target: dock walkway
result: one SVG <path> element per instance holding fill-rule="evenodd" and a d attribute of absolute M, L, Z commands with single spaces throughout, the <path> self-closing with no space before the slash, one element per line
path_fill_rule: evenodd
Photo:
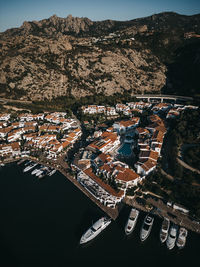
<path fill-rule="evenodd" d="M 164 217 L 169 219 L 172 222 L 180 226 L 182 226 L 188 229 L 197 233 L 200 233 L 200 224 L 197 222 L 191 219 L 190 219 L 188 215 L 183 213 L 168 206 L 160 200 L 156 200 L 152 198 L 149 198 L 146 200 L 146 204 L 150 204 L 156 208 L 154 211 L 154 214 L 157 215 L 162 218 Z M 135 198 L 134 197 L 132 198 L 126 197 L 125 199 L 125 203 L 129 205 L 137 208 L 146 212 L 149 212 L 149 210 L 143 205 L 137 202 Z"/>

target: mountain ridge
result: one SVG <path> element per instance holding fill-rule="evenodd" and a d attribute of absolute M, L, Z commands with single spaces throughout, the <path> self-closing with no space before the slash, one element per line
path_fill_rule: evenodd
<path fill-rule="evenodd" d="M 199 59 L 200 55 L 199 47 L 200 23 L 200 14 L 188 16 L 170 12 L 165 12 L 150 16 L 127 21 L 104 20 L 99 22 L 84 18 L 80 18 L 69 15 L 65 18 L 61 18 L 54 15 L 49 18 L 38 21 L 24 22 L 21 27 L 8 30 L 0 34 L 0 96 L 9 96 L 13 98 L 40 100 L 51 99 L 61 96 L 71 96 L 78 97 L 102 93 L 106 95 L 128 92 L 133 93 L 156 92 L 179 93 L 182 89 L 183 94 L 198 94 Z M 184 74 L 189 72 L 193 80 L 191 81 Z M 183 59 L 186 53 L 187 61 Z"/>

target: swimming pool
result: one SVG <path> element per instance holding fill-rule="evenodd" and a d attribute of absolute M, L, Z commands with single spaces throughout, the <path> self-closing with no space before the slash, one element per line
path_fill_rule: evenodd
<path fill-rule="evenodd" d="M 119 148 L 118 153 L 121 154 L 121 155 L 126 157 L 131 156 L 132 152 L 131 144 L 129 143 L 125 143 Z"/>

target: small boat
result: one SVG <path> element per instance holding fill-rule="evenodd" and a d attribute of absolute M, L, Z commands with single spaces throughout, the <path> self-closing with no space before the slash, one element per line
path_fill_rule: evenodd
<path fill-rule="evenodd" d="M 32 161 L 27 161 L 27 163 L 26 161 L 24 165 L 26 166 L 32 163 Z"/>
<path fill-rule="evenodd" d="M 187 229 L 183 228 L 185 227 L 180 227 L 178 237 L 176 243 L 176 244 L 178 248 L 182 248 L 184 247 L 186 242 L 186 238 L 188 233 Z"/>
<path fill-rule="evenodd" d="M 39 175 L 38 178 L 40 179 L 44 177 L 45 175 L 46 177 L 46 173 L 43 173 Z"/>
<path fill-rule="evenodd" d="M 34 175 L 38 177 L 43 173 L 43 170 L 41 169 Z"/>
<path fill-rule="evenodd" d="M 36 169 L 38 168 L 34 169 L 31 173 L 33 175 L 40 171 L 40 169 Z"/>
<path fill-rule="evenodd" d="M 44 167 L 42 170 L 44 171 L 37 177 L 40 179 L 47 175 L 49 169 L 47 168 L 49 167 Z"/>
<path fill-rule="evenodd" d="M 125 228 L 125 233 L 128 235 L 132 233 L 134 229 L 139 215 L 139 211 L 137 209 L 133 208 L 132 208 L 129 215 Z"/>
<path fill-rule="evenodd" d="M 48 175 L 48 176 L 52 176 L 56 171 L 55 169 L 51 171 Z"/>
<path fill-rule="evenodd" d="M 163 223 L 162 221 L 162 226 L 160 232 L 160 239 L 161 243 L 164 243 L 167 239 L 169 229 L 170 225 L 170 220 L 168 218 L 164 218 Z"/>
<path fill-rule="evenodd" d="M 153 225 L 154 219 L 150 214 L 147 214 L 144 220 L 140 233 L 140 237 L 141 241 L 143 241 L 147 239 L 151 231 Z"/>
<path fill-rule="evenodd" d="M 88 242 L 93 239 L 108 226 L 111 222 L 111 218 L 106 217 L 102 217 L 92 225 L 82 236 L 80 240 L 80 244 L 82 244 Z"/>
<path fill-rule="evenodd" d="M 20 164 L 24 163 L 25 159 L 23 159 L 19 161 L 18 160 L 17 165 L 22 165 Z"/>
<path fill-rule="evenodd" d="M 32 163 L 26 167 L 23 171 L 24 172 L 30 171 L 31 170 L 38 165 L 36 164 L 38 163 Z"/>
<path fill-rule="evenodd" d="M 168 248 L 169 250 L 170 248 L 170 250 L 174 248 L 177 236 L 178 228 L 178 226 L 174 224 L 173 224 L 170 229 L 169 234 L 167 238 L 166 244 Z"/>

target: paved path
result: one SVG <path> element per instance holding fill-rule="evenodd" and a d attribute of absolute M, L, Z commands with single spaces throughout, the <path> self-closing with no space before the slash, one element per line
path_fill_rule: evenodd
<path fill-rule="evenodd" d="M 174 181 L 174 177 L 167 173 L 162 169 L 160 170 L 162 174 L 168 178 L 169 180 Z"/>
<path fill-rule="evenodd" d="M 28 104 L 32 104 L 32 101 L 25 100 L 21 100 L 9 99 L 0 97 L 0 102 L 6 103 L 10 103 L 8 102 L 13 103 L 19 103 Z"/>
<path fill-rule="evenodd" d="M 192 171 L 193 172 L 198 172 L 196 173 L 200 174 L 200 170 L 194 168 L 189 165 L 183 161 L 179 158 L 177 156 L 177 159 L 178 163 L 182 165 L 183 167 Z"/>

